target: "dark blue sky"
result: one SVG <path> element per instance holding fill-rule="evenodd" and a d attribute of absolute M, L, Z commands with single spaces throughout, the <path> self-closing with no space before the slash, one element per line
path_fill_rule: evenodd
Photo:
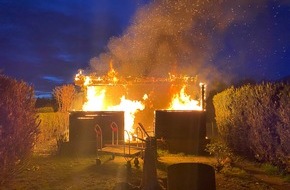
<path fill-rule="evenodd" d="M 132 23 L 136 10 L 151 1 L 147 0 L 71 0 L 67 1 L 59 0 L 13 0 L 0 0 L 0 70 L 3 74 L 26 81 L 34 86 L 37 95 L 43 95 L 50 94 L 53 88 L 63 84 L 72 83 L 77 70 L 88 68 L 91 59 L 108 50 L 107 44 L 112 37 L 118 37 L 122 39 L 124 32 Z M 286 0 L 277 1 L 273 0 L 269 1 L 265 0 L 261 7 L 252 7 L 240 8 L 240 4 L 230 5 L 223 10 L 235 12 L 234 8 L 238 7 L 242 10 L 236 11 L 237 16 L 230 21 L 222 31 L 215 32 L 211 24 L 204 24 L 206 28 L 198 26 L 196 34 L 206 31 L 209 37 L 217 43 L 214 51 L 204 48 L 210 56 L 206 61 L 223 75 L 230 73 L 236 78 L 242 79 L 247 78 L 253 78 L 257 80 L 276 80 L 290 75 L 290 3 Z M 147 7 L 148 15 L 151 9 Z M 224 20 L 229 19 L 224 16 Z"/>
<path fill-rule="evenodd" d="M 81 68 L 85 68 L 89 66 L 89 60 L 103 51 L 106 47 L 107 42 L 111 36 L 119 36 L 125 30 L 137 8 L 144 1 L 128 0 L 72 0 L 68 1 L 58 0 L 49 0 L 45 1 L 29 0 L 6 1 L 0 0 L 0 69 L 5 74 L 25 81 L 35 86 L 36 95 L 50 93 L 55 86 L 72 82 L 77 70 Z"/>

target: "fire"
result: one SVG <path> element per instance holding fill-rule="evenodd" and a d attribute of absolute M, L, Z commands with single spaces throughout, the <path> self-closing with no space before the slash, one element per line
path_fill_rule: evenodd
<path fill-rule="evenodd" d="M 106 91 L 107 90 L 103 89 L 99 92 L 96 90 L 95 86 L 87 86 L 87 100 L 84 104 L 82 109 L 85 111 L 100 111 L 105 110 L 105 104 L 104 106 L 105 100 L 104 102 L 105 98 Z"/>
<path fill-rule="evenodd" d="M 112 111 L 125 111 L 125 130 L 132 133 L 133 132 L 133 128 L 135 117 L 135 115 L 138 111 L 143 110 L 144 110 L 145 107 L 143 103 L 140 101 L 126 99 L 125 96 L 122 96 L 121 99 L 121 101 L 119 105 L 109 107 L 108 109 Z"/>
<path fill-rule="evenodd" d="M 125 99 L 127 98 L 123 95 L 120 99 L 120 103 L 116 105 L 108 105 L 106 101 L 106 89 L 97 90 L 96 86 L 87 86 L 87 98 L 86 96 L 87 101 L 83 104 L 82 110 L 87 111 L 124 111 L 124 129 L 131 133 L 133 133 L 133 129 L 135 117 L 135 114 L 139 111 L 145 109 L 145 105 L 140 101 L 134 100 Z M 149 97 L 145 94 L 143 97 L 144 100 Z M 127 138 L 129 137 L 125 136 L 125 140 L 129 139 Z"/>
<path fill-rule="evenodd" d="M 173 95 L 173 97 L 170 104 L 169 110 L 202 110 L 202 108 L 203 107 L 199 106 L 199 102 L 197 100 L 191 99 L 191 96 L 185 93 L 186 85 L 185 86 L 184 84 L 179 93 Z"/>
<path fill-rule="evenodd" d="M 107 75 L 112 82 L 115 83 L 119 81 L 118 77 L 117 79 L 117 74 L 118 74 L 113 67 L 113 63 L 111 59 L 110 64 L 110 69 Z"/>
<path fill-rule="evenodd" d="M 146 116 L 146 123 L 148 118 L 155 117 L 151 114 L 147 111 L 153 111 L 158 109 L 179 110 L 204 110 L 204 97 L 201 98 L 201 101 L 195 100 L 190 95 L 186 93 L 186 89 L 191 89 L 193 85 L 191 84 L 196 84 L 198 78 L 182 75 L 176 75 L 169 73 L 169 78 L 149 78 L 127 77 L 118 76 L 117 71 L 113 68 L 113 64 L 111 60 L 107 75 L 97 76 L 94 73 L 89 76 L 84 75 L 81 69 L 75 77 L 75 84 L 81 86 L 86 95 L 86 100 L 82 106 L 82 111 L 124 111 L 124 129 L 133 134 L 133 129 L 136 113 L 140 112 L 144 113 L 144 119 Z M 176 93 L 169 92 L 170 86 L 180 88 L 180 91 Z M 201 84 L 202 93 L 204 96 L 205 84 Z M 127 136 L 124 136 L 125 140 L 129 140 Z M 165 108 L 170 104 L 169 108 Z M 134 86 L 135 82 L 137 86 Z M 167 97 L 163 96 L 167 94 Z M 150 96 L 147 95 L 149 92 Z"/>

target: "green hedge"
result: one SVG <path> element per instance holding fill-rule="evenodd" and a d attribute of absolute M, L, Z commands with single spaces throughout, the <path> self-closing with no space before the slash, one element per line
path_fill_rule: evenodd
<path fill-rule="evenodd" d="M 53 107 L 40 107 L 42 108 L 37 108 L 37 112 L 40 113 L 49 113 L 54 112 L 54 111 Z"/>
<path fill-rule="evenodd" d="M 63 140 L 68 138 L 69 118 L 69 113 L 57 112 L 53 112 L 49 113 L 38 113 L 40 122 L 41 120 L 40 127 L 40 133 L 37 140 L 36 147 L 36 152 L 46 153 L 50 153 L 56 151 L 57 149 L 57 143 L 59 140 Z"/>
<path fill-rule="evenodd" d="M 269 162 L 280 167 L 284 167 L 287 162 L 287 157 L 290 153 L 290 119 L 289 115 L 290 111 L 290 106 L 289 102 L 290 98 L 290 85 L 283 83 L 265 83 L 257 85 L 245 85 L 239 88 L 232 87 L 216 95 L 213 99 L 215 110 L 217 126 L 220 134 L 222 138 L 233 151 L 241 155 L 257 159 L 263 162 Z"/>

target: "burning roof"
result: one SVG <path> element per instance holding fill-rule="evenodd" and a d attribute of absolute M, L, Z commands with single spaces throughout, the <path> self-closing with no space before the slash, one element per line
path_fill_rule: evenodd
<path fill-rule="evenodd" d="M 81 111 L 124 111 L 125 117 L 125 130 L 132 131 L 136 120 L 152 127 L 154 116 L 154 111 L 158 109 L 179 110 L 203 110 L 203 102 L 198 94 L 199 94 L 199 88 L 197 84 L 197 77 L 168 74 L 169 78 L 139 77 L 126 77 L 118 76 L 118 72 L 113 67 L 112 63 L 110 63 L 110 69 L 106 75 L 98 76 L 95 74 L 85 75 L 83 71 L 79 70 L 75 77 L 75 84 L 82 87 L 85 96 Z"/>
<path fill-rule="evenodd" d="M 136 84 L 157 83 L 165 83 L 182 84 L 189 83 L 193 84 L 197 82 L 197 77 L 188 76 L 180 75 L 176 75 L 169 73 L 167 78 L 149 77 L 134 77 L 130 76 L 124 77 L 115 75 L 110 75 L 110 71 L 107 75 L 100 76 L 97 76 L 96 73 L 90 73 L 90 75 L 85 75 L 83 70 L 79 70 L 78 74 L 76 74 L 75 79 L 75 84 L 82 87 L 85 86 L 99 86 L 106 85 L 104 86 L 113 85 L 125 85 Z"/>

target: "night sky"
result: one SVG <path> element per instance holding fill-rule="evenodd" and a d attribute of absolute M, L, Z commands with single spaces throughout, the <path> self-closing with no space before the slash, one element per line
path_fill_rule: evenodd
<path fill-rule="evenodd" d="M 265 80 L 278 80 L 290 75 L 290 0 L 258 0 L 254 2 L 247 0 L 233 2 L 229 0 L 217 0 L 212 3 L 200 3 L 196 0 L 189 1 L 185 0 L 179 2 L 167 0 L 162 1 L 138 0 L 71 0 L 67 1 L 59 0 L 0 0 L 0 73 L 23 80 L 33 85 L 37 96 L 49 95 L 54 87 L 64 84 L 72 83 L 78 68 L 104 74 L 109 60 L 113 60 L 121 74 L 147 76 L 154 76 L 167 71 L 159 68 L 172 68 L 177 67 L 178 72 L 186 71 L 190 75 L 199 75 L 201 79 L 206 81 L 226 79 L 231 80 L 254 79 L 258 81 Z"/>

